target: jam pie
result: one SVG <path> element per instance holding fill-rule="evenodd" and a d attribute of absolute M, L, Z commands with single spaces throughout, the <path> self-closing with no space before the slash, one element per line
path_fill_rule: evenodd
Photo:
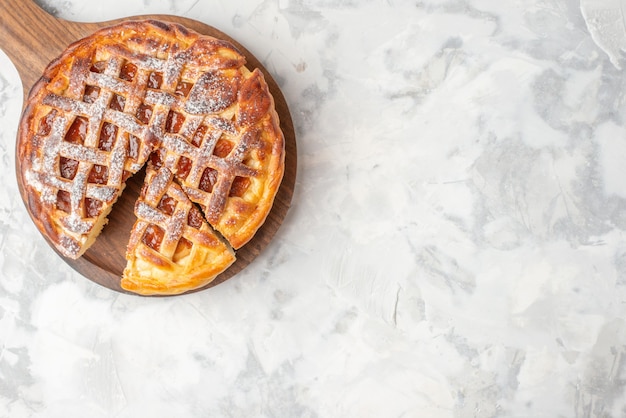
<path fill-rule="evenodd" d="M 62 255 L 74 259 L 80 257 L 99 235 L 128 178 L 148 166 L 143 190 L 135 208 L 138 219 L 132 232 L 127 252 L 128 265 L 121 283 L 124 288 L 139 293 L 179 293 L 204 285 L 234 261 L 233 249 L 238 249 L 249 241 L 264 222 L 271 208 L 284 173 L 285 145 L 274 103 L 262 73 L 257 69 L 250 71 L 245 65 L 245 58 L 228 42 L 199 34 L 180 25 L 161 21 L 126 21 L 99 31 L 71 45 L 48 66 L 29 94 L 18 132 L 18 155 L 20 159 L 20 174 L 29 210 L 37 227 Z"/>

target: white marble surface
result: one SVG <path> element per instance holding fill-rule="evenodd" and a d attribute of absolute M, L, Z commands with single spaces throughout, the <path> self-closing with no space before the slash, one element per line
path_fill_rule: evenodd
<path fill-rule="evenodd" d="M 172 13 L 194 18 L 226 31 L 258 56 L 279 82 L 291 108 L 298 137 L 298 177 L 291 210 L 271 246 L 240 275 L 208 291 L 181 297 L 152 299 L 117 294 L 95 285 L 70 269 L 49 249 L 30 222 L 16 189 L 14 170 L 14 138 L 22 100 L 17 74 L 4 55 L 0 63 L 0 383 L 0 417 L 626 417 L 626 94 L 624 8 L 622 0 L 422 0 L 270 0 L 253 2 L 174 0 L 84 2 L 77 0 L 37 0 L 56 15 L 70 20 L 93 21 L 144 13 Z"/>

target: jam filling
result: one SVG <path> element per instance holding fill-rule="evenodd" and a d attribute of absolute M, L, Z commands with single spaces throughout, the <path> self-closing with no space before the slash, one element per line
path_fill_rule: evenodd
<path fill-rule="evenodd" d="M 176 173 L 179 178 L 184 179 L 187 177 L 192 167 L 192 162 L 189 158 L 182 156 L 181 156 L 178 161 L 177 166 L 177 173 Z"/>
<path fill-rule="evenodd" d="M 129 135 L 129 146 L 128 144 L 129 150 L 129 157 L 133 159 L 133 160 L 137 160 L 139 156 L 140 139 L 133 135 Z"/>
<path fill-rule="evenodd" d="M 142 103 L 138 108 L 136 113 L 136 117 L 140 122 L 144 124 L 148 124 L 152 115 L 152 107 L 144 104 Z"/>
<path fill-rule="evenodd" d="M 71 213 L 70 193 L 64 190 L 59 190 L 57 193 L 57 200 L 56 205 L 57 209 L 67 213 Z"/>
<path fill-rule="evenodd" d="M 38 135 L 46 136 L 50 134 L 53 120 L 56 115 L 56 110 L 52 110 L 52 111 L 47 114 L 47 115 L 40 119 L 40 122 L 38 131 Z"/>
<path fill-rule="evenodd" d="M 188 225 L 196 229 L 200 229 L 202 226 L 203 222 L 203 218 L 202 214 L 198 208 L 192 207 L 188 214 Z"/>
<path fill-rule="evenodd" d="M 214 155 L 220 158 L 224 158 L 230 153 L 233 148 L 233 144 L 229 141 L 224 139 L 219 139 L 213 151 L 213 155 Z"/>
<path fill-rule="evenodd" d="M 117 134 L 118 128 L 114 125 L 107 122 L 104 122 L 101 129 L 100 134 L 98 146 L 99 149 L 105 151 L 111 151 L 115 142 Z"/>
<path fill-rule="evenodd" d="M 93 63 L 90 69 L 91 72 L 97 73 L 101 73 L 105 70 L 106 66 L 106 62 L 104 61 L 100 61 Z"/>
<path fill-rule="evenodd" d="M 208 167 L 204 171 L 201 177 L 199 184 L 200 189 L 206 192 L 212 192 L 213 187 L 217 181 L 217 172 L 215 169 Z"/>
<path fill-rule="evenodd" d="M 169 111 L 166 122 L 166 127 L 165 125 L 166 132 L 173 133 L 178 133 L 182 127 L 185 120 L 185 117 L 181 114 L 173 111 Z"/>
<path fill-rule="evenodd" d="M 149 77 L 147 85 L 148 88 L 155 89 L 159 89 L 161 86 L 163 78 L 161 73 L 153 72 L 152 72 Z"/>
<path fill-rule="evenodd" d="M 78 161 L 61 156 L 59 161 L 60 173 L 62 177 L 71 180 L 75 177 L 78 167 L 79 163 Z"/>
<path fill-rule="evenodd" d="M 123 111 L 124 110 L 125 102 L 125 97 L 115 94 L 114 94 L 111 100 L 109 107 L 113 110 L 119 111 Z"/>
<path fill-rule="evenodd" d="M 192 83 L 184 82 L 185 81 L 180 81 L 177 85 L 175 90 L 175 94 L 180 96 L 183 97 L 187 97 L 193 85 Z"/>
<path fill-rule="evenodd" d="M 78 116 L 75 119 L 65 135 L 65 140 L 68 142 L 78 144 L 83 144 L 87 133 L 88 122 L 86 118 Z"/>
<path fill-rule="evenodd" d="M 199 147 L 208 129 L 209 128 L 205 125 L 201 125 L 196 131 L 193 136 L 191 142 L 191 144 L 197 147 Z"/>
<path fill-rule="evenodd" d="M 157 207 L 157 209 L 169 216 L 172 216 L 174 212 L 177 202 L 175 199 L 167 195 L 164 195 L 159 203 Z"/>
<path fill-rule="evenodd" d="M 229 194 L 230 197 L 242 197 L 245 192 L 249 186 L 251 182 L 249 178 L 238 176 L 234 178 Z"/>
<path fill-rule="evenodd" d="M 88 103 L 94 103 L 98 97 L 100 92 L 100 88 L 96 86 L 87 85 L 84 92 L 83 97 L 83 102 Z"/>
<path fill-rule="evenodd" d="M 88 178 L 88 182 L 94 184 L 106 184 L 108 180 L 108 168 L 105 166 L 95 164 L 91 169 Z"/>
<path fill-rule="evenodd" d="M 164 152 L 164 151 L 160 149 L 150 154 L 150 162 L 156 170 L 157 170 L 162 167 L 163 163 L 162 153 Z"/>
<path fill-rule="evenodd" d="M 137 71 L 137 66 L 131 63 L 127 63 L 122 66 L 122 67 L 120 71 L 119 78 L 126 81 L 133 81 Z"/>
<path fill-rule="evenodd" d="M 176 262 L 187 256 L 188 256 L 191 251 L 192 245 L 191 241 L 183 237 L 181 237 L 177 245 L 175 252 L 173 256 L 173 261 Z"/>
<path fill-rule="evenodd" d="M 142 238 L 142 242 L 147 246 L 151 248 L 156 251 L 158 251 L 160 247 L 162 241 L 164 237 L 165 231 L 157 225 L 152 225 L 152 224 L 147 227 L 145 232 Z"/>
<path fill-rule="evenodd" d="M 95 218 L 96 217 L 100 214 L 102 206 L 102 202 L 101 201 L 89 198 L 85 198 L 85 208 L 87 217 L 91 218 Z"/>

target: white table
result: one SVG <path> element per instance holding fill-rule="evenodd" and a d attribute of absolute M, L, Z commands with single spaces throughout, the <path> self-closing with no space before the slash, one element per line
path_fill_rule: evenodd
<path fill-rule="evenodd" d="M 584 417 L 626 415 L 626 95 L 626 63 L 619 51 L 624 36 L 616 1 L 581 5 L 578 0 L 354 1 L 349 0 L 236 2 L 220 0 L 70 2 L 59 0 L 40 1 L 62 19 L 95 21 L 145 13 L 172 13 L 200 20 L 231 35 L 259 57 L 281 86 L 291 110 L 298 138 L 298 173 L 292 207 L 271 245 L 239 275 L 207 291 L 174 298 L 144 298 L 114 293 L 78 275 L 53 253 L 32 225 L 17 191 L 14 169 L 15 132 L 22 103 L 21 86 L 14 68 L 3 55 L 0 64 L 0 369 L 0 417 Z"/>

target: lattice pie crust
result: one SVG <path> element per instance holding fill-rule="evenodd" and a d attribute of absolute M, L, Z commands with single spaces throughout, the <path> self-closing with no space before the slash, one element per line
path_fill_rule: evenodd
<path fill-rule="evenodd" d="M 179 293 L 206 285 L 234 261 L 234 251 L 249 241 L 266 219 L 281 181 L 284 169 L 284 140 L 272 97 L 261 72 L 247 70 L 243 56 L 228 42 L 199 34 L 176 24 L 153 20 L 127 22 L 101 30 L 73 44 L 48 66 L 29 94 L 18 132 L 19 166 L 28 206 L 36 226 L 63 256 L 79 258 L 98 236 L 127 179 L 148 165 L 144 188 L 135 208 L 137 218 L 127 250 L 128 264 L 121 283 L 126 290 L 146 294 L 166 294 Z"/>

